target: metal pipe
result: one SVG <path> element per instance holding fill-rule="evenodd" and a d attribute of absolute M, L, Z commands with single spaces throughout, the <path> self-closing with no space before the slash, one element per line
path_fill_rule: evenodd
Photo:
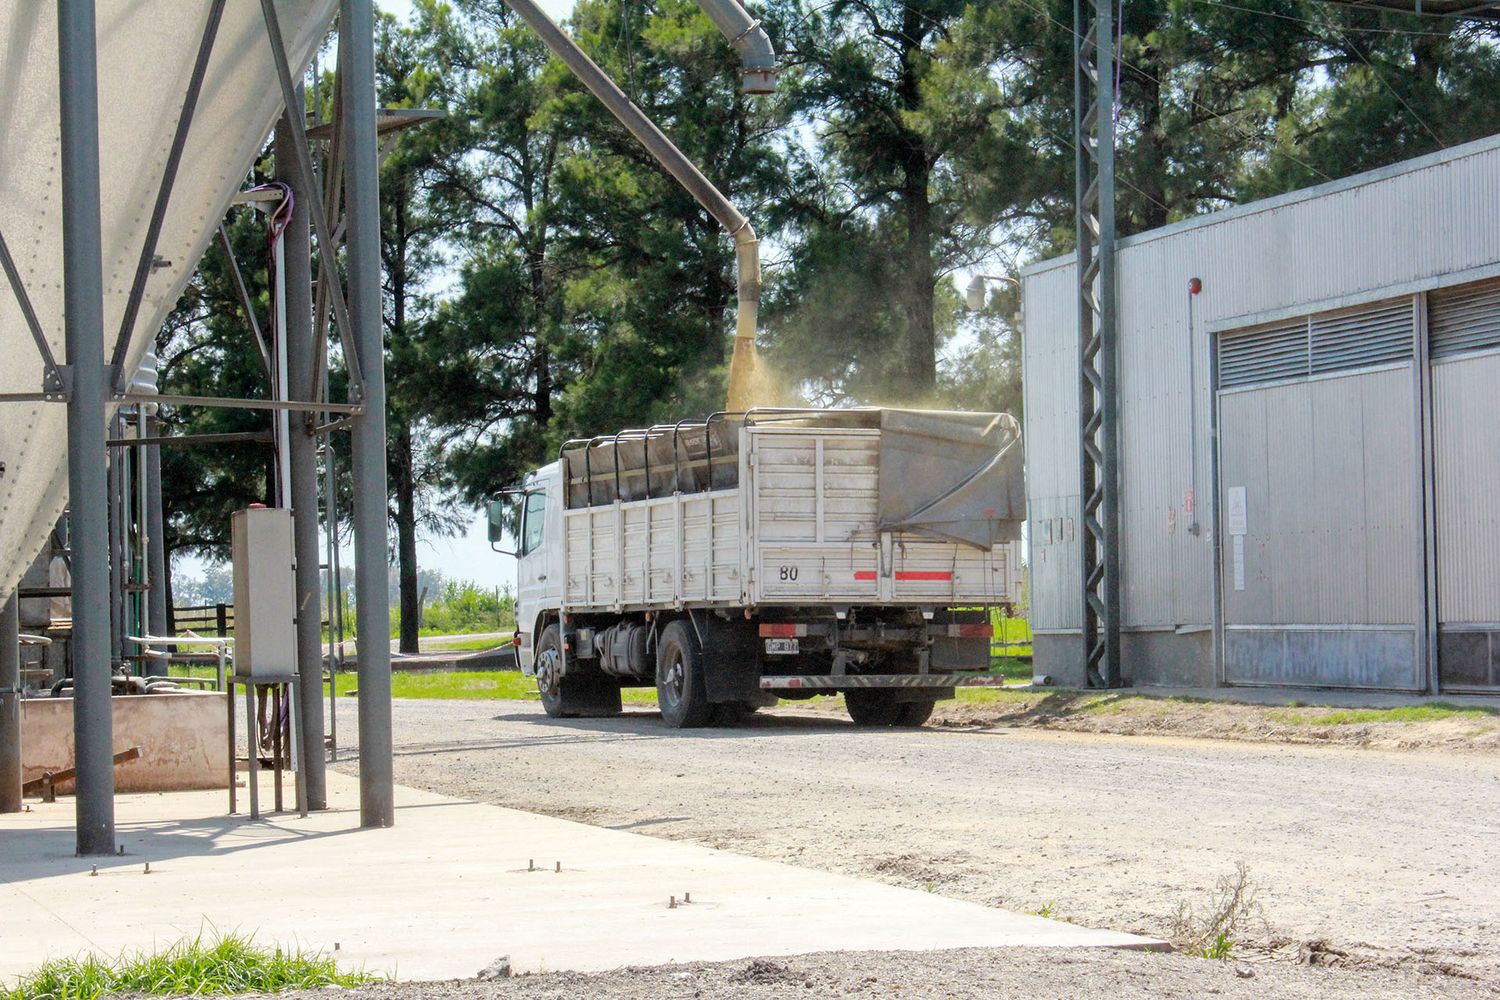
<path fill-rule="evenodd" d="M 156 395 L 141 395 L 127 393 L 114 398 L 121 403 L 153 402 L 160 405 L 217 407 L 231 409 L 272 410 L 286 410 L 296 412 L 332 412 L 354 414 L 364 413 L 364 405 L 313 400 L 283 400 L 166 394 Z"/>
<path fill-rule="evenodd" d="M 751 94 L 768 94 L 774 91 L 778 71 L 776 54 L 769 38 L 758 20 L 753 19 L 737 0 L 697 0 L 699 5 L 740 56 L 742 85 L 745 92 Z"/>
<path fill-rule="evenodd" d="M 112 449 L 145 446 L 152 448 L 156 455 L 157 470 L 156 474 L 159 478 L 159 447 L 163 445 L 199 445 L 243 442 L 248 443 L 273 443 L 273 434 L 269 431 L 229 432 L 197 434 L 172 434 L 164 435 L 160 433 L 159 421 L 152 419 L 153 432 L 144 438 L 110 438 L 105 444 Z"/>
<path fill-rule="evenodd" d="M 22 791 L 20 716 L 20 688 L 19 598 L 13 591 L 0 608 L 0 813 L 17 812 L 22 809 Z"/>
<path fill-rule="evenodd" d="M 160 455 L 160 445 L 148 443 L 155 436 L 157 418 L 147 415 L 142 429 L 143 479 L 143 529 L 145 533 L 145 570 L 148 587 L 145 597 L 146 609 L 144 627 L 149 634 L 167 635 L 168 618 L 166 605 L 164 527 Z M 147 673 L 161 675 L 168 673 L 166 662 L 148 664 Z"/>
<path fill-rule="evenodd" d="M 290 424 L 286 444 L 295 554 L 296 632 L 297 637 L 299 766 L 308 808 L 321 811 L 327 807 L 322 690 L 321 610 L 319 571 L 317 440 L 310 432 L 311 415 L 303 414 Z M 285 380 L 291 394 L 304 399 L 314 398 L 319 388 L 315 383 L 311 251 L 308 211 L 300 176 L 290 168 L 290 131 L 303 126 L 301 114 L 285 113 L 276 128 L 276 152 L 280 179 L 291 187 L 293 211 L 282 237 L 283 286 L 285 297 L 282 308 L 285 324 L 279 338 L 285 346 L 278 354 L 286 359 Z"/>
<path fill-rule="evenodd" d="M 79 856 L 115 854 L 114 788 L 108 607 L 108 536 L 105 507 L 98 499 L 105 495 L 105 418 L 110 379 L 104 360 L 103 281 L 100 208 L 97 55 L 94 0 L 57 0 L 65 343 L 73 384 L 67 412 L 72 586 L 73 590 L 74 732 L 76 768 L 76 845 Z"/>
<path fill-rule="evenodd" d="M 339 72 L 344 82 L 343 145 L 345 152 L 349 318 L 364 383 L 365 413 L 352 430 L 353 509 L 356 591 L 356 630 L 361 642 L 358 658 L 358 684 L 361 822 L 363 827 L 388 827 L 394 823 L 389 626 L 386 443 L 380 235 L 372 0 L 340 0 Z"/>
<path fill-rule="evenodd" d="M 217 231 L 217 236 L 226 259 L 239 302 L 254 337 L 262 367 L 268 377 L 272 374 L 269 351 L 257 319 L 254 306 L 237 261 L 226 229 L 221 222 Z"/>
<path fill-rule="evenodd" d="M 106 477 L 107 487 L 109 566 L 110 655 L 112 664 L 120 664 L 124 655 L 123 638 L 129 628 L 125 625 L 123 555 L 124 514 L 123 501 L 125 495 L 123 469 L 126 458 L 126 450 L 119 450 L 108 456 Z M 113 434 L 123 437 L 123 421 L 118 411 L 111 419 L 110 426 Z"/>
<path fill-rule="evenodd" d="M 0 233 L 0 269 L 3 269 L 24 320 L 42 359 L 45 369 L 44 386 L 56 390 L 63 389 L 63 381 L 50 345 L 4 237 Z"/>
<path fill-rule="evenodd" d="M 753 403 L 756 334 L 761 287 L 759 241 L 748 220 L 623 92 L 533 0 L 505 0 L 508 5 L 537 32 L 549 49 L 558 56 L 584 85 L 735 240 L 737 268 L 737 321 L 729 374 L 728 409 L 744 409 Z"/>
<path fill-rule="evenodd" d="M 325 587 L 328 611 L 328 745 L 333 759 L 337 759 L 337 678 L 342 658 L 343 628 L 343 595 L 338 538 L 335 456 L 331 439 L 322 441 L 324 461 L 322 484 L 324 503 L 324 521 L 327 576 Z M 320 378 L 326 395 L 328 378 L 327 367 L 323 366 Z"/>

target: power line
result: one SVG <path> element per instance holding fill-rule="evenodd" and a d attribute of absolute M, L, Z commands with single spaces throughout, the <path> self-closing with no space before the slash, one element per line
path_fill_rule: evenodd
<path fill-rule="evenodd" d="M 1364 55 L 1349 36 L 1330 20 L 1326 26 L 1340 36 L 1346 44 L 1370 70 L 1375 79 L 1399 102 L 1413 120 L 1422 127 L 1441 148 L 1446 149 L 1447 145 L 1403 96 L 1388 82 L 1384 78 L 1371 60 Z"/>
<path fill-rule="evenodd" d="M 1391 8 L 1375 4 L 1365 5 L 1352 3 L 1348 0 L 1317 0 L 1324 4 L 1334 3 L 1346 8 L 1353 6 L 1359 9 L 1391 12 L 1409 14 L 1420 17 L 1441 18 L 1467 18 L 1478 20 L 1500 21 L 1500 3 L 1492 2 L 1476 2 L 1469 8 L 1459 11 L 1450 12 L 1421 10 L 1419 3 L 1414 10 L 1395 11 Z M 1478 16 L 1483 12 L 1484 17 Z"/>
<path fill-rule="evenodd" d="M 1190 2 L 1303 24 L 1312 27 L 1326 27 L 1326 24 L 1289 14 L 1257 9 L 1217 0 L 1190 0 Z M 1349 26 L 1345 30 L 1362 32 L 1363 33 L 1444 38 L 1452 38 L 1452 32 L 1444 32 L 1375 27 L 1359 27 Z"/>
<path fill-rule="evenodd" d="M 1325 181 L 1334 179 L 1315 166 L 1302 160 L 1290 153 L 1273 145 L 1267 148 L 1270 152 L 1283 156 L 1317 175 Z M 1075 39 L 1082 40 L 1075 28 L 1060 21 L 1044 9 L 1035 6 L 1028 0 L 1019 0 L 1023 5 L 1065 30 Z M 1116 59 L 1121 65 L 1125 65 L 1160 87 L 1168 89 L 1166 84 L 1157 77 L 1117 55 Z M 1188 103 L 1194 107 L 1222 120 L 1226 118 L 1226 114 L 1207 107 L 1189 96 L 1184 95 Z M 1248 141 L 1259 138 L 1246 130 L 1239 133 L 1239 139 Z"/>

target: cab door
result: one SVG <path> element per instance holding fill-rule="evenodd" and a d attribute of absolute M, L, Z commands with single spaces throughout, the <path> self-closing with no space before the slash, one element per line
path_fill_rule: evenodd
<path fill-rule="evenodd" d="M 518 529 L 517 610 L 517 625 L 521 631 L 520 656 L 521 664 L 529 674 L 534 657 L 535 644 L 540 637 L 532 634 L 532 628 L 542 607 L 541 598 L 549 575 L 545 563 L 546 517 L 546 492 L 535 488 L 525 493 L 521 500 L 521 515 Z"/>

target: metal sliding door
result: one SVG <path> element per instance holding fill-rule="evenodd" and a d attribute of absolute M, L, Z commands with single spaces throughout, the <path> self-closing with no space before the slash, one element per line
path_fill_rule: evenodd
<path fill-rule="evenodd" d="M 1428 308 L 1430 338 L 1438 654 L 1440 685 L 1445 690 L 1500 690 L 1500 280 L 1429 293 Z"/>
<path fill-rule="evenodd" d="M 1223 333 L 1219 339 L 1220 492 L 1225 679 L 1230 684 L 1301 685 L 1415 690 L 1422 687 L 1422 533 L 1414 361 L 1415 302 L 1409 297 L 1263 327 Z"/>

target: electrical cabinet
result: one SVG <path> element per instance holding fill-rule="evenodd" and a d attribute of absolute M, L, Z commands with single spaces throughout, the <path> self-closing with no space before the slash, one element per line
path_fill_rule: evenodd
<path fill-rule="evenodd" d="M 288 509 L 255 507 L 232 514 L 232 548 L 234 603 L 234 666 L 237 677 L 282 676 L 296 673 L 295 595 L 292 511 Z"/>

